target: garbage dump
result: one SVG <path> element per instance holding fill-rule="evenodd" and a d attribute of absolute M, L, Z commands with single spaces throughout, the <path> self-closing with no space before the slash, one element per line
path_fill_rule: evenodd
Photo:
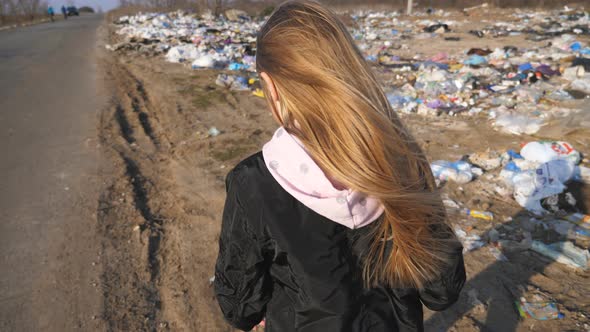
<path fill-rule="evenodd" d="M 547 12 L 545 16 L 535 12 L 516 12 L 511 15 L 523 23 L 497 22 L 481 31 L 481 35 L 494 37 L 523 34 L 536 38 L 543 37 L 546 42 L 534 48 L 520 48 L 510 44 L 502 48 L 488 49 L 473 47 L 458 55 L 442 53 L 430 58 L 403 58 L 396 54 L 399 49 L 408 49 L 411 41 L 435 39 L 463 25 L 462 21 L 426 19 L 411 22 L 396 12 L 355 11 L 349 14 L 354 23 L 349 29 L 366 59 L 376 66 L 392 71 L 402 84 L 384 84 L 388 99 L 396 111 L 432 116 L 442 115 L 487 116 L 494 127 L 501 131 L 516 135 L 538 133 L 550 119 L 563 117 L 581 110 L 559 105 L 590 94 L 590 46 L 578 38 L 590 34 L 588 13 L 563 11 Z M 166 61 L 185 64 L 192 69 L 212 68 L 231 70 L 248 81 L 255 76 L 256 32 L 264 22 L 264 18 L 252 18 L 240 11 L 230 11 L 218 17 L 208 14 L 199 16 L 178 11 L 170 13 L 149 13 L 121 17 L 114 22 L 123 41 L 106 47 L 113 51 L 132 50 L 150 56 L 163 55 Z M 244 91 L 246 86 L 229 84 L 228 88 Z M 251 85 L 250 90 L 254 91 L 258 86 Z M 443 18 L 449 14 L 441 11 Z"/>
<path fill-rule="evenodd" d="M 476 120 L 479 125 L 493 128 L 499 136 L 512 138 L 510 147 L 473 150 L 460 157 L 436 157 L 430 164 L 437 185 L 445 190 L 444 204 L 453 220 L 453 228 L 466 253 L 481 249 L 499 264 L 509 264 L 513 253 L 529 252 L 554 262 L 564 269 L 587 270 L 590 257 L 590 215 L 581 208 L 588 199 L 571 189 L 590 184 L 589 144 L 564 137 L 581 130 L 590 131 L 590 14 L 566 8 L 548 11 L 517 10 L 506 15 L 507 21 L 495 20 L 483 28 L 469 31 L 469 21 L 454 18 L 446 11 L 438 10 L 432 15 L 420 13 L 411 18 L 395 12 L 356 11 L 345 13 L 350 19 L 349 30 L 362 54 L 377 72 L 389 103 L 402 116 L 426 119 L 422 124 L 428 126 L 433 119 L 444 119 L 446 124 L 465 119 Z M 231 91 L 246 92 L 262 97 L 255 66 L 256 32 L 264 22 L 264 18 L 249 17 L 241 11 L 219 16 L 179 13 L 152 13 L 124 16 L 114 22 L 121 41 L 106 47 L 112 51 L 137 53 L 186 66 L 187 70 L 216 69 L 214 85 Z M 408 54 L 414 43 L 444 42 L 457 43 L 465 36 L 452 33 L 460 29 L 477 41 L 519 36 L 534 43 L 526 46 L 508 44 L 488 48 L 485 43 L 475 43 L 454 52 L 439 52 L 434 55 Z M 564 317 L 552 300 L 515 298 L 514 304 L 522 317 L 543 320 L 556 320 Z M 499 202 L 520 212 L 508 214 L 493 205 Z M 208 137 L 216 137 L 221 131 L 211 126 Z M 465 12 L 472 13 L 487 7 L 477 6 Z"/>
<path fill-rule="evenodd" d="M 588 83 L 590 78 L 583 69 L 590 51 L 587 43 L 576 40 L 580 36 L 587 35 L 589 19 L 586 13 L 556 15 L 550 12 L 546 17 L 532 12 L 512 14 L 520 19 L 526 19 L 523 24 L 498 22 L 486 29 L 482 36 L 492 34 L 496 36 L 524 34 L 532 36 L 549 36 L 546 44 L 535 48 L 521 48 L 511 45 L 493 49 L 471 48 L 466 50 L 459 56 L 442 53 L 430 58 L 400 58 L 395 51 L 407 48 L 412 39 L 434 39 L 464 23 L 450 20 L 438 22 L 426 20 L 414 22 L 405 21 L 395 14 L 377 13 L 361 13 L 352 16 L 360 28 L 353 29 L 353 35 L 369 61 L 398 73 L 400 85 L 385 86 L 388 99 L 395 109 L 402 112 L 429 115 L 487 115 L 495 127 L 502 131 L 517 135 L 538 133 L 550 117 L 564 116 L 569 112 L 579 111 L 559 107 L 559 102 L 576 99 L 570 92 L 574 90 L 588 95 Z M 546 25 L 549 18 L 554 22 L 558 22 L 559 27 L 548 29 Z"/>
<path fill-rule="evenodd" d="M 180 11 L 168 13 L 149 13 L 130 16 L 122 16 L 114 22 L 119 27 L 117 34 L 124 36 L 124 41 L 107 47 L 112 50 L 132 49 L 151 56 L 163 54 L 167 61 L 175 63 L 188 63 L 193 69 L 202 68 L 210 68 L 255 71 L 255 48 L 256 34 L 263 20 L 253 20 L 244 13 L 237 14 L 234 9 L 228 13 L 232 20 L 222 17 L 215 17 L 211 14 L 207 14 L 200 17 Z"/>

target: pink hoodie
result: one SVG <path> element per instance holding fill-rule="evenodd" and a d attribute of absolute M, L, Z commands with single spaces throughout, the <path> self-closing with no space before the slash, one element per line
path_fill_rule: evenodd
<path fill-rule="evenodd" d="M 300 202 L 317 213 L 333 221 L 352 229 L 359 228 L 369 224 L 377 219 L 383 212 L 383 206 L 377 199 L 352 190 L 344 189 L 339 189 L 333 184 L 306 151 L 301 142 L 295 137 L 290 134 L 281 126 L 275 133 L 270 141 L 264 145 L 262 152 L 266 165 L 277 182 L 290 194 Z"/>

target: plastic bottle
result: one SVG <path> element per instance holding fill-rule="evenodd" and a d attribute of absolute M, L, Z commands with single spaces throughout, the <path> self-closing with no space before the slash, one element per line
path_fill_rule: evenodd
<path fill-rule="evenodd" d="M 249 68 L 250 67 L 246 64 L 244 64 L 233 62 L 234 63 L 230 63 L 228 67 L 229 70 L 245 70 Z"/>
<path fill-rule="evenodd" d="M 464 211 L 467 216 L 469 216 L 480 219 L 486 220 L 493 221 L 494 218 L 493 213 L 486 211 L 482 211 L 466 209 Z"/>
<path fill-rule="evenodd" d="M 451 180 L 458 183 L 462 184 L 467 183 L 471 181 L 473 177 L 471 170 L 471 166 L 469 163 L 462 161 L 452 162 L 441 160 L 432 163 L 431 167 L 434 177 L 442 181 L 446 181 Z"/>

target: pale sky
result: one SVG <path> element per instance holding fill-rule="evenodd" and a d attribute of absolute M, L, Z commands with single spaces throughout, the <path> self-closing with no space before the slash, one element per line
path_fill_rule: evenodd
<path fill-rule="evenodd" d="M 78 7 L 87 6 L 91 6 L 96 10 L 97 6 L 101 6 L 105 12 L 118 6 L 120 0 L 73 0 L 74 5 Z M 66 5 L 73 1 L 71 0 L 48 0 L 48 3 L 54 7 L 54 9 L 59 9 L 62 5 Z"/>

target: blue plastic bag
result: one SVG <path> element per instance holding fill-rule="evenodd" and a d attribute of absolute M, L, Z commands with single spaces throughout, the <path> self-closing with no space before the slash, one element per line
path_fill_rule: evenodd
<path fill-rule="evenodd" d="M 473 54 L 464 61 L 464 64 L 469 65 L 480 65 L 487 64 L 487 60 L 485 57 L 475 54 Z"/>

